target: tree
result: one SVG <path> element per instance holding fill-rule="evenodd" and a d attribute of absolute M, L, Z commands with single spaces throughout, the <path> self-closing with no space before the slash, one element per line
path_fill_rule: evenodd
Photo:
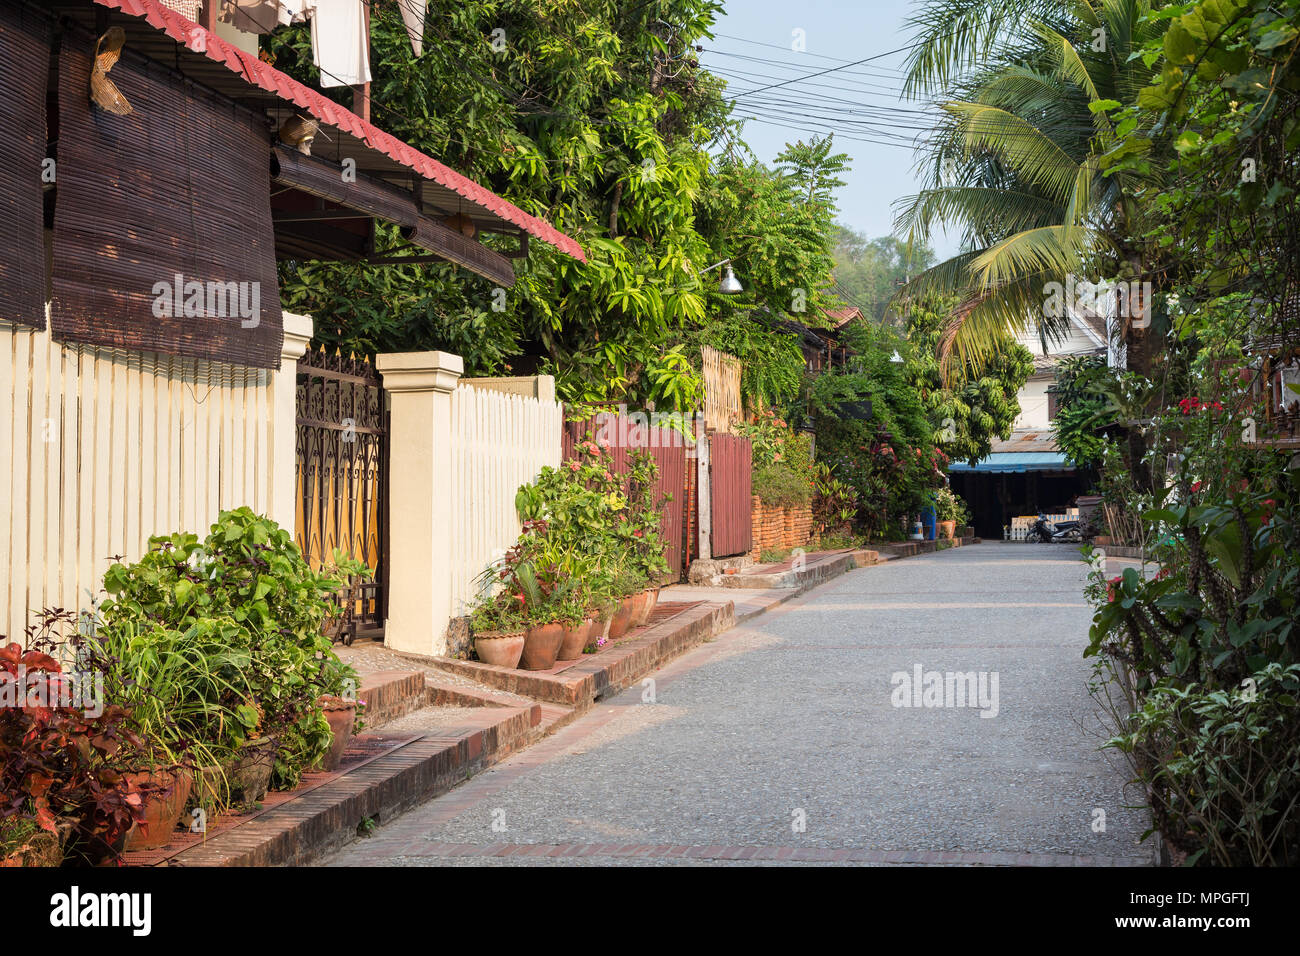
<path fill-rule="evenodd" d="M 1151 68 L 1137 55 L 1162 28 L 1144 0 L 1117 0 L 1008 3 L 1004 0 L 931 0 L 913 22 L 922 30 L 909 64 L 908 90 L 941 94 L 942 122 L 923 150 L 928 186 L 906 202 L 898 221 L 913 241 L 926 238 L 937 221 L 963 230 L 963 251 L 922 274 L 908 286 L 912 295 L 933 291 L 960 296 L 942 344 L 947 370 L 950 351 L 967 364 L 990 352 L 1000 335 L 1040 326 L 1048 338 L 1063 335 L 1069 316 L 1044 314 L 1048 282 L 1067 284 L 1071 276 L 1141 281 L 1160 271 L 1155 250 L 1140 243 L 1139 189 L 1158 173 L 1158 166 L 1108 171 L 1102 158 L 1128 130 L 1111 118 L 1110 112 L 1134 101 L 1151 77 Z M 1133 307 L 1125 332 L 1130 366 L 1147 372 L 1163 328 L 1160 316 L 1144 324 Z"/>
<path fill-rule="evenodd" d="M 907 338 L 912 347 L 905 361 L 910 381 L 917 390 L 931 426 L 933 442 L 953 461 L 964 460 L 972 464 L 988 455 L 994 439 L 1009 439 L 1016 418 L 1021 412 L 1017 395 L 1033 371 L 1033 356 L 1024 346 L 1004 337 L 989 354 L 972 365 L 963 367 L 958 377 L 945 380 L 938 355 L 940 342 L 953 301 L 931 296 L 919 302 L 909 302 L 907 309 Z"/>
<path fill-rule="evenodd" d="M 892 236 L 868 239 L 866 235 L 841 224 L 835 224 L 835 249 L 834 290 L 846 304 L 861 308 L 866 316 L 875 322 L 898 321 L 898 314 L 890 312 L 889 305 L 902 282 L 933 265 L 935 257 L 929 246 L 922 241 L 910 250 L 907 244 Z"/>
<path fill-rule="evenodd" d="M 373 267 L 356 264 L 287 263 L 282 274 L 285 305 L 315 315 L 324 340 L 352 348 L 451 348 L 468 351 L 473 373 L 503 371 L 511 354 L 535 355 L 570 400 L 654 401 L 666 409 L 695 403 L 699 379 L 672 340 L 702 323 L 718 295 L 699 273 L 714 250 L 694 226 L 696 202 L 710 161 L 705 147 L 728 127 L 721 81 L 699 68 L 692 46 L 703 37 L 719 7 L 709 0 L 598 0 L 580 5 L 551 0 L 435 0 L 428 9 L 424 55 L 414 58 L 398 10 L 378 3 L 372 10 L 373 107 L 379 124 L 579 239 L 590 262 L 580 264 L 536 243 L 500 313 L 493 285 L 447 266 Z M 271 33 L 263 42 L 280 67 L 311 83 L 317 79 L 305 27 Z M 384 229 L 377 239 L 382 250 L 393 247 L 395 235 Z M 346 88 L 331 93 L 346 100 Z"/>

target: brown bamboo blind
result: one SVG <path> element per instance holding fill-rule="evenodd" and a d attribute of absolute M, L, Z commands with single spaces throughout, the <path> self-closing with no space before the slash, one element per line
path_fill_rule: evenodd
<path fill-rule="evenodd" d="M 0 122 L 0 318 L 43 330 L 45 322 L 46 268 L 43 201 L 41 177 L 46 151 L 46 91 L 50 51 L 48 17 L 25 7 L 0 6 Z"/>
<path fill-rule="evenodd" d="M 270 141 L 268 129 L 246 110 L 194 88 L 163 65 L 126 53 L 108 76 L 135 108 L 129 116 L 109 115 L 90 105 L 88 91 L 94 37 L 80 31 L 68 31 L 59 60 L 59 173 L 55 208 L 52 325 L 57 339 L 271 368 L 278 367 L 283 338 L 270 208 Z M 156 314 L 166 308 L 160 300 L 171 300 L 170 317 Z M 255 291 L 259 314 L 249 317 Z M 182 289 L 178 311 L 175 287 Z"/>

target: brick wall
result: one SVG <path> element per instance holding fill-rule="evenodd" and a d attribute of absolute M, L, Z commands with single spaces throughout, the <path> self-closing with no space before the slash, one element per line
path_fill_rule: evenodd
<path fill-rule="evenodd" d="M 753 548 L 750 553 L 755 560 L 759 560 L 764 550 L 776 550 L 808 546 L 812 541 L 812 515 L 810 505 L 787 507 L 765 505 L 759 497 L 752 496 Z"/>

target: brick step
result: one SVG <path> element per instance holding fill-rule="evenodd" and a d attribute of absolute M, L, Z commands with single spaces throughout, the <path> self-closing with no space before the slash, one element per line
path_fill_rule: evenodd
<path fill-rule="evenodd" d="M 386 670 L 360 674 L 361 684 L 358 690 L 358 697 L 366 704 L 363 718 L 366 729 L 371 730 L 379 728 L 404 715 L 423 707 L 428 703 L 423 672 L 416 670 Z"/>
<path fill-rule="evenodd" d="M 660 620 L 638 629 L 625 638 L 593 655 L 585 655 L 574 662 L 562 662 L 552 671 L 528 671 L 448 658 L 433 659 L 433 663 L 450 673 L 473 680 L 490 688 L 583 712 L 597 700 L 626 688 L 647 673 L 689 649 L 728 629 L 734 622 L 734 605 L 730 602 L 720 603 L 694 603 L 679 605 L 685 610 L 675 611 L 671 605 L 661 604 L 656 613 Z"/>

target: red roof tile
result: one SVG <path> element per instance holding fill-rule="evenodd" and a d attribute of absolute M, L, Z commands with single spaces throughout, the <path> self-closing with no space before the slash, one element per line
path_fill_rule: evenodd
<path fill-rule="evenodd" d="M 295 104 L 323 122 L 343 130 L 394 160 L 525 231 L 532 236 L 583 262 L 587 259 L 579 244 L 544 221 L 532 216 L 464 176 L 360 118 L 350 111 L 259 59 L 250 55 L 212 33 L 207 33 L 203 51 L 196 51 L 189 43 L 199 25 L 153 0 L 93 0 L 97 4 L 143 18 L 151 25 L 194 52 L 201 52 L 213 61 L 224 65 L 249 83 Z"/>

